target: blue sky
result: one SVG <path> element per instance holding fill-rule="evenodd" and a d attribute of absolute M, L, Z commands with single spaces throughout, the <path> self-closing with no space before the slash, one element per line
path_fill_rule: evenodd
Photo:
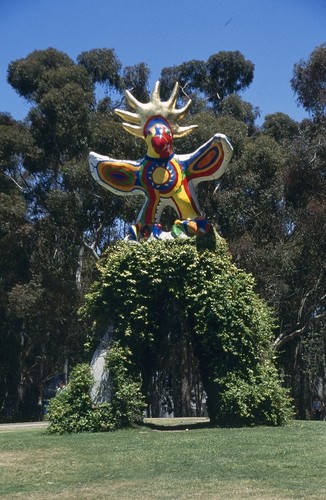
<path fill-rule="evenodd" d="M 290 84 L 294 64 L 301 59 L 307 59 L 315 47 L 326 41 L 326 0 L 165 0 L 1 0 L 0 33 L 1 48 L 0 55 L 0 111 L 11 113 L 15 119 L 24 119 L 30 106 L 6 83 L 8 63 L 23 58 L 34 50 L 53 47 L 66 53 L 74 60 L 81 52 L 96 48 L 114 48 L 123 66 L 146 62 L 151 70 L 151 86 L 158 79 L 162 68 L 179 64 L 192 59 L 206 60 L 213 54 L 223 50 L 229 51 L 238 50 L 255 64 L 255 78 L 249 89 L 240 95 L 247 101 L 260 108 L 263 117 L 268 114 L 280 111 L 299 121 L 306 116 L 304 110 L 297 106 Z"/>

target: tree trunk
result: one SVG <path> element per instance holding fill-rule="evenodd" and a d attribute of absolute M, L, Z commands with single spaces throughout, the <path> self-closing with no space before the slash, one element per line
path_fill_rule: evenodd
<path fill-rule="evenodd" d="M 181 317 L 181 325 L 180 338 L 176 345 L 176 350 L 174 358 L 173 383 L 174 417 L 187 417 L 192 416 L 191 401 L 191 362 L 192 358 L 191 353 L 192 346 L 191 345 L 188 326 L 185 317 Z"/>
<path fill-rule="evenodd" d="M 312 397 L 310 388 L 309 377 L 307 370 L 304 354 L 304 348 L 301 339 L 297 338 L 296 341 L 286 346 L 283 355 L 283 364 L 285 375 L 285 383 L 287 387 L 291 388 L 291 395 L 293 399 L 296 410 L 296 418 L 303 420 L 309 419 L 311 414 L 311 401 Z"/>

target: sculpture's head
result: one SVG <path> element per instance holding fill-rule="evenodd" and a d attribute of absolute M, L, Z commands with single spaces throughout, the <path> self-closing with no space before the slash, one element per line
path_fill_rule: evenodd
<path fill-rule="evenodd" d="M 143 135 L 145 139 L 148 149 L 148 154 L 150 157 L 169 158 L 173 152 L 172 145 L 173 137 L 173 133 L 172 128 L 168 121 L 161 116 L 157 115 L 149 118 L 145 124 L 143 131 Z"/>
<path fill-rule="evenodd" d="M 170 97 L 167 101 L 161 101 L 160 96 L 160 82 L 156 82 L 150 101 L 147 103 L 141 103 L 128 91 L 125 92 L 128 104 L 136 111 L 132 112 L 118 109 L 114 110 L 124 121 L 123 126 L 128 132 L 137 137 L 144 138 L 147 144 L 149 156 L 160 158 L 168 158 L 172 153 L 172 139 L 184 136 L 193 130 L 197 125 L 182 127 L 177 122 L 183 119 L 186 115 L 192 102 L 190 98 L 185 106 L 179 109 L 175 109 L 180 84 L 176 83 Z"/>

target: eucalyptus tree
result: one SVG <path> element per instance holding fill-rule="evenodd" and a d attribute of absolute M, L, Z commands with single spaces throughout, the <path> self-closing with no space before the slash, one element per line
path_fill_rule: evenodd
<path fill-rule="evenodd" d="M 106 153 L 110 151 L 123 152 L 135 145 L 131 141 L 124 143 L 111 112 L 125 85 L 122 73 L 122 66 L 112 49 L 97 49 L 82 53 L 75 62 L 63 52 L 50 48 L 45 50 L 36 50 L 25 58 L 12 62 L 8 69 L 8 81 L 21 97 L 25 98 L 31 106 L 24 123 L 16 122 L 6 115 L 2 116 L 1 156 L 3 180 L 11 188 L 10 197 L 19 196 L 20 203 L 13 204 L 28 226 L 30 236 L 24 262 L 25 274 L 12 279 L 7 287 L 4 302 L 5 316 L 15 325 L 16 331 L 9 334 L 12 341 L 17 337 L 16 348 L 11 351 L 11 367 L 18 377 L 12 377 L 10 398 L 18 414 L 32 416 L 29 401 L 35 404 L 47 380 L 56 373 L 63 372 L 67 363 L 74 364 L 83 357 L 83 327 L 78 322 L 78 310 L 85 290 L 93 279 L 95 271 L 94 262 L 116 234 L 115 224 L 125 210 L 134 210 L 113 196 L 101 192 L 91 180 L 87 163 L 88 150 L 100 143 Z M 124 70 L 129 79 L 126 84 L 141 75 L 144 86 L 149 73 L 144 64 Z M 14 219 L 8 214 L 4 227 L 13 225 Z M 104 87 L 104 94 L 98 100 L 99 86 Z M 14 249 L 7 254 L 14 256 Z M 3 197 L 10 196 L 4 191 Z M 5 234 L 3 241 L 8 242 Z"/>
<path fill-rule="evenodd" d="M 221 234 L 226 237 L 237 264 L 255 275 L 259 292 L 273 307 L 278 317 L 274 348 L 282 352 L 282 363 L 297 403 L 298 413 L 302 419 L 309 415 L 311 397 L 316 393 L 325 398 L 326 391 L 324 358 L 325 354 L 324 326 L 325 322 L 325 264 L 323 256 L 325 252 L 325 116 L 324 112 L 325 60 L 325 46 L 315 49 L 307 61 L 301 61 L 294 67 L 293 88 L 298 94 L 298 101 L 311 113 L 311 118 L 298 123 L 283 113 L 267 115 L 261 129 L 245 139 L 241 153 L 220 181 L 210 206 L 219 222 Z"/>
<path fill-rule="evenodd" d="M 254 64 L 248 60 L 238 51 L 221 51 L 210 56 L 207 61 L 195 60 L 189 61 L 173 67 L 163 68 L 161 73 L 162 91 L 162 95 L 170 93 L 174 82 L 178 81 L 186 96 L 194 96 L 198 95 L 202 98 L 214 109 L 219 109 L 220 102 L 226 97 L 232 94 L 237 94 L 245 89 L 252 83 L 254 74 Z"/>
<path fill-rule="evenodd" d="M 26 216 L 26 203 L 23 192 L 24 179 L 21 172 L 17 166 L 20 162 L 20 156 L 28 150 L 28 134 L 23 126 L 16 123 L 9 115 L 2 113 L 0 117 L 0 377 L 1 381 L 0 388 L 0 411 L 4 414 L 9 414 L 15 410 L 15 403 L 17 399 L 21 372 L 20 367 L 22 362 L 21 353 L 21 346 L 24 340 L 23 333 L 10 313 L 10 292 L 19 283 L 26 282 L 29 278 L 29 255 L 33 233 L 33 229 Z"/>
<path fill-rule="evenodd" d="M 316 47 L 307 60 L 301 60 L 295 64 L 291 81 L 291 85 L 294 91 L 297 95 L 297 101 L 309 112 L 314 116 L 325 116 L 326 104 L 326 91 L 325 87 L 326 75 L 326 44 L 324 43 L 317 47 Z"/>
<path fill-rule="evenodd" d="M 291 85 L 297 96 L 297 102 L 309 112 L 310 118 L 302 121 L 297 133 L 293 127 L 287 127 L 289 136 L 282 139 L 288 150 L 287 166 L 284 178 L 284 204 L 289 213 L 288 237 L 290 256 L 287 267 L 283 267 L 286 292 L 279 313 L 282 320 L 282 326 L 275 342 L 276 347 L 284 350 L 284 365 L 290 375 L 289 382 L 292 386 L 300 417 L 305 418 L 310 412 L 312 397 L 317 394 L 322 398 L 326 399 L 325 354 L 326 272 L 324 256 L 326 250 L 325 229 L 326 212 L 325 197 L 325 141 L 326 123 L 325 119 L 326 47 L 323 43 L 314 50 L 306 60 L 300 60 L 294 67 Z"/>

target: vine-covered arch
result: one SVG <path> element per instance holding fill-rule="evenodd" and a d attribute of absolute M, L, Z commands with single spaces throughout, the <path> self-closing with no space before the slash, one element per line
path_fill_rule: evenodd
<path fill-rule="evenodd" d="M 132 362 L 128 365 L 129 375 L 141 375 L 143 393 L 153 416 L 157 416 L 160 404 L 168 404 L 167 397 L 172 405 L 175 416 L 189 416 L 191 400 L 194 396 L 195 384 L 200 384 L 207 396 L 207 410 L 212 423 L 223 425 L 239 425 L 256 423 L 277 425 L 286 421 L 290 414 L 289 400 L 276 369 L 271 343 L 273 328 L 272 314 L 264 302 L 255 294 L 253 278 L 232 263 L 225 241 L 217 237 L 214 243 L 211 238 L 213 248 L 207 249 L 201 239 L 171 240 L 165 241 L 155 240 L 132 245 L 126 242 L 120 242 L 108 250 L 99 263 L 100 279 L 96 282 L 87 298 L 84 314 L 93 323 L 93 335 L 95 339 L 102 335 L 109 322 L 114 321 L 114 338 L 131 353 Z"/>

